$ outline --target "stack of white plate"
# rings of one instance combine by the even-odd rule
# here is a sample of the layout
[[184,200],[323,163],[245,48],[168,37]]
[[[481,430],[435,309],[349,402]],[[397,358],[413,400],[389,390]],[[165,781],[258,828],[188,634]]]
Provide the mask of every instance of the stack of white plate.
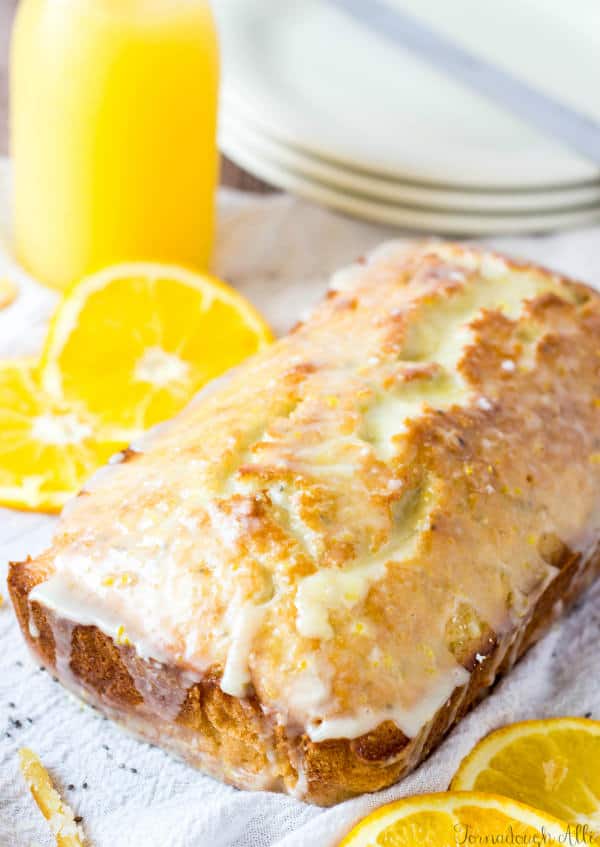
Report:
[[[221,0],[215,5],[221,31],[224,65],[220,142],[223,152],[240,166],[272,184],[353,215],[406,228],[460,234],[530,232],[590,224],[600,220],[600,173],[596,167],[425,65],[414,56],[378,38],[322,0]],[[477,0],[388,0],[467,48],[600,121],[600,2],[591,0],[508,0],[493,4]]]

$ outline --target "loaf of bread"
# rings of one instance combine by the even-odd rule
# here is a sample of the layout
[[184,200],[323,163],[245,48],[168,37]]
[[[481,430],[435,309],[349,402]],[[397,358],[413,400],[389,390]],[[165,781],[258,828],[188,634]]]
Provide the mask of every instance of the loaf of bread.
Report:
[[182,414],[114,459],[66,509],[49,552],[11,568],[10,589],[22,630],[35,654],[67,687],[138,735],[171,750],[202,770],[239,787],[283,791],[323,806],[389,785],[419,764],[444,735],[592,581],[600,568],[600,295],[585,286],[478,249],[450,244],[390,244],[334,276],[328,296],[305,324],[200,394]]

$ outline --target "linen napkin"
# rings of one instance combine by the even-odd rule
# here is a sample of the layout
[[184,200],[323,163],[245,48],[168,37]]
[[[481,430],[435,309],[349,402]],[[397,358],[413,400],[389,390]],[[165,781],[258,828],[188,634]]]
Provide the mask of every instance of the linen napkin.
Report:
[[[23,559],[48,545],[55,519],[0,510],[0,591],[6,600],[0,610],[0,847],[29,847],[54,843],[18,772],[17,749],[29,745],[41,756],[65,798],[81,818],[91,847],[332,847],[358,819],[373,808],[405,794],[445,790],[461,758],[491,729],[515,720],[554,715],[589,715],[600,719],[600,652],[597,648],[600,631],[600,584],[529,654],[487,700],[462,721],[433,756],[399,786],[324,810],[276,794],[241,792],[213,781],[147,744],[136,741],[72,697],[31,659],[20,636],[4,585],[6,561]],[[225,191],[220,194],[220,233],[214,271],[244,292],[264,313],[279,333],[290,327],[324,292],[329,274],[387,238],[398,236],[387,229],[347,219],[287,196],[261,197]],[[10,171],[7,162],[0,162],[0,271],[20,281],[21,295],[12,307],[0,313],[0,356],[37,352],[57,296],[28,278],[10,258]],[[600,285],[600,228],[551,236],[490,240],[495,247]]]

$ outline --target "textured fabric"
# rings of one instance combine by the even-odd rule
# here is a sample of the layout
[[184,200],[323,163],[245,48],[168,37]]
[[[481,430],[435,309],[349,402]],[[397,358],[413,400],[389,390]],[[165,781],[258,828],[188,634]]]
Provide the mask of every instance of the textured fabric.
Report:
[[[76,701],[32,662],[21,638],[4,589],[5,563],[38,552],[49,542],[54,519],[0,510],[0,565],[4,603],[0,611],[0,847],[26,847],[53,843],[18,773],[17,749],[29,745],[40,755],[82,822],[92,847],[328,847],[335,844],[353,822],[373,808],[405,794],[445,789],[458,763],[478,739],[492,729],[513,720],[554,715],[592,715],[600,719],[600,655],[596,647],[600,633],[600,584],[533,650],[483,704],[465,719],[431,758],[399,786],[324,811],[278,795],[238,792],[199,774],[155,748],[131,739],[95,712]],[[288,197],[260,198],[224,191],[220,197],[221,223],[215,271],[233,283],[259,306],[279,333],[287,330],[323,292],[330,273],[393,234],[390,230],[346,219]],[[0,170],[0,241],[5,248],[0,260],[0,273],[9,273],[21,283],[21,295],[15,304],[0,314],[0,355],[36,353],[57,295],[33,283],[12,264],[9,255],[9,172],[5,163]],[[487,240],[501,250],[547,265],[600,286],[600,228],[548,237]]]

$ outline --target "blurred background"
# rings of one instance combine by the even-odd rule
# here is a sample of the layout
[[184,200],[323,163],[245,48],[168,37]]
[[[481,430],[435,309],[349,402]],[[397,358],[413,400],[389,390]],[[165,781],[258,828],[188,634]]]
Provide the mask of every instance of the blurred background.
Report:
[[[19,0],[0,0],[0,155],[7,155],[9,150],[9,122],[8,118],[9,102],[8,90],[9,86],[9,47],[12,25]],[[223,184],[244,190],[262,193],[271,193],[274,189],[265,182],[254,177],[246,171],[236,165],[224,156],[221,165],[221,180]]]
[[[472,76],[483,87],[479,92],[456,77],[438,44],[420,44],[416,51],[400,41],[393,43],[369,28],[369,17],[376,18],[376,5],[362,2],[362,23],[346,13],[361,4],[312,0],[297,4],[266,0],[222,0],[213,6],[221,37],[222,80],[220,110],[221,184],[257,192],[284,190],[353,216],[406,229],[457,235],[515,234],[585,226],[600,220],[600,167],[563,136],[581,136],[581,126],[568,126],[573,117],[599,121],[600,109],[596,80],[600,77],[600,6],[592,0],[574,0],[567,10],[559,0],[511,2],[495,7],[469,0],[448,4],[433,0],[387,0],[386,7],[421,23],[459,49],[507,74],[574,113],[558,116],[559,130],[535,124],[540,103],[526,103],[517,89],[502,104],[489,99],[484,90],[490,86],[485,67],[475,67]],[[8,42],[17,0],[2,0],[0,15],[0,152],[8,151]]]
[[576,0],[567,7],[557,0],[514,0],[501,4],[483,4],[474,0],[369,0],[307,0],[301,4],[258,0],[224,0],[214,6],[220,30],[223,72],[220,106],[220,148],[239,165],[287,191],[353,216],[406,229],[454,235],[519,234],[585,226],[597,221],[600,209],[600,99],[596,91],[600,70],[600,6],[592,0]]

